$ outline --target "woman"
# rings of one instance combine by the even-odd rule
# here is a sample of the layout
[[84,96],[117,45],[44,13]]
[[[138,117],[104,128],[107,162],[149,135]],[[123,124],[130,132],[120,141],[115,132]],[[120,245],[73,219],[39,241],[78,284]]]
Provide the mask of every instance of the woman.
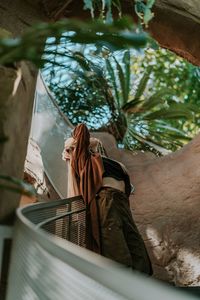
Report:
[[86,247],[89,249],[134,269],[152,275],[152,270],[151,263],[143,241],[132,218],[128,200],[131,190],[130,178],[124,166],[118,162],[101,155],[98,150],[99,146],[102,148],[100,141],[96,139],[92,139],[85,124],[79,124],[74,130],[71,138],[66,141],[63,156],[64,159],[69,160],[69,192],[68,196],[82,195],[86,206]]

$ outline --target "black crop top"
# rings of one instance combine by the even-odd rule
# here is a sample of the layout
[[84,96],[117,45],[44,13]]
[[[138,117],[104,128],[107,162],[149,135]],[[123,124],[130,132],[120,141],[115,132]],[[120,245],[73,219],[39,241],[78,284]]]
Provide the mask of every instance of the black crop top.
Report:
[[131,192],[131,188],[130,179],[128,174],[122,167],[118,162],[106,157],[102,156],[103,164],[104,166],[104,170],[103,177],[111,177],[117,180],[123,180],[125,183],[125,192],[127,196],[129,196]]

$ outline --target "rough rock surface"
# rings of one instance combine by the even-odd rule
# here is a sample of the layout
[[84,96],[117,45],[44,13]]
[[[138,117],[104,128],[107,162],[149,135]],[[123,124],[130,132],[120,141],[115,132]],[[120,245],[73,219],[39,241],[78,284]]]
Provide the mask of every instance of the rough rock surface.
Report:
[[1,27],[11,32],[14,36],[18,36],[22,34],[27,28],[35,23],[39,22],[44,21],[46,20],[43,12],[39,6],[36,9],[33,1],[28,2],[24,0],[14,0],[16,1],[10,0],[0,0],[0,27]]
[[116,149],[114,138],[108,135],[99,134],[99,137],[103,142],[109,155],[123,162],[129,170],[132,182],[135,186],[135,194],[130,199],[133,216],[145,241],[153,263],[155,277],[172,282],[177,285],[200,285],[200,216],[199,212],[200,206],[200,169],[198,165],[200,158],[200,135],[179,151],[161,158],[154,157],[150,154],[142,153],[134,155],[127,151]]
[[21,205],[28,204],[37,201],[49,201],[59,199],[59,197],[49,181],[44,171],[44,168],[41,155],[40,150],[37,144],[31,139],[29,139],[29,142],[25,164],[24,176],[24,180],[34,186],[37,192],[37,197],[36,199],[27,197],[22,197],[20,204]]
[[[29,64],[23,62],[17,65],[17,69],[4,67],[0,66],[0,137],[7,137],[7,141],[0,143],[0,173],[6,175],[16,177],[20,179],[23,175],[23,167],[26,155],[26,151],[28,142],[28,138],[31,120],[34,94],[35,90],[36,77],[37,71]],[[0,222],[5,223],[12,222],[15,209],[18,206],[20,195],[9,191],[0,189]]]
[[200,41],[199,37],[200,29],[200,0],[156,0],[153,11],[154,9],[155,16],[150,23],[149,29],[153,36],[159,43],[161,46],[173,51],[174,52],[192,62],[193,64],[200,65],[200,51],[199,53]]

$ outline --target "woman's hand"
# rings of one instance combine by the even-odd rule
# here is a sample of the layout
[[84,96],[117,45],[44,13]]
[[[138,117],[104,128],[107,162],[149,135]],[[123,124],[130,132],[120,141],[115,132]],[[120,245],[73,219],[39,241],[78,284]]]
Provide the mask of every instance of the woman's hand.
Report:
[[69,149],[67,149],[65,148],[62,153],[62,158],[64,161],[69,160],[70,160],[70,154]]

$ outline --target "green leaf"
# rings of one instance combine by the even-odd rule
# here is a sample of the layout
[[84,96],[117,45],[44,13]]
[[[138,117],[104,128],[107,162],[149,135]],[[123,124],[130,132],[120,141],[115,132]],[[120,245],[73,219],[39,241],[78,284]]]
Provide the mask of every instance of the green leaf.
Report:
[[117,67],[118,75],[120,86],[122,96],[120,100],[120,105],[123,106],[123,104],[127,102],[127,97],[126,99],[127,94],[126,87],[126,81],[125,76],[123,70],[121,66],[115,57],[113,57],[113,58],[115,62]]
[[14,192],[27,195],[30,196],[36,195],[36,191],[34,187],[32,185],[28,184],[21,180],[7,175],[1,175],[0,173],[0,181],[3,181],[3,183],[0,182],[0,189],[5,189]]
[[122,12],[121,4],[120,0],[113,0],[112,3],[114,7],[116,7],[119,13],[119,17],[121,18],[121,10]]
[[180,118],[193,119],[194,115],[192,112],[187,109],[183,107],[179,107],[178,103],[177,105],[174,105],[167,109],[164,108],[159,110],[152,113],[147,113],[144,117],[145,120],[164,119],[178,119]]
[[147,4],[146,2],[147,7],[151,9],[153,6],[155,2],[155,0],[147,0]]
[[148,39],[148,46],[153,49],[155,50],[159,50],[160,48],[158,42],[156,40],[149,36]]
[[185,132],[181,130],[176,128],[165,122],[164,124],[164,122],[159,120],[155,120],[156,125],[154,126],[157,128],[163,130],[161,131],[171,132],[177,134],[177,133],[183,136],[184,134],[185,136]]
[[148,7],[146,7],[144,12],[144,16],[143,21],[144,19],[144,24],[147,25],[151,19],[152,19],[154,15]]
[[[136,32],[132,20],[129,18],[123,18],[110,24],[105,24],[104,22],[97,20],[89,22],[85,22],[77,20],[67,19],[52,23],[43,23],[34,26],[25,33],[21,38],[13,39],[0,39],[0,64],[4,65],[23,60],[30,60],[38,66],[40,67],[49,59],[43,59],[42,55],[44,51],[46,39],[49,37],[54,37],[49,45],[53,46],[57,44],[60,38],[65,34],[65,39],[74,43],[91,44],[96,44],[100,46],[105,46],[112,50],[126,49],[132,47],[138,48],[142,47],[147,43],[148,35],[143,32]],[[75,33],[66,35],[66,32],[73,32]],[[54,49],[51,54],[54,54]],[[32,43],[33,39],[35,43]]]
[[135,93],[135,97],[136,99],[140,99],[140,98],[143,94],[145,89],[151,73],[152,69],[153,68],[149,67],[146,70],[146,71],[140,81],[136,91]]
[[129,134],[135,139],[139,142],[143,144],[145,144],[153,148],[161,154],[164,155],[168,154],[172,151],[170,151],[162,146],[162,143],[158,143],[153,141],[149,141],[145,136],[142,136],[135,131],[134,131],[130,129],[129,130]]
[[87,10],[88,9],[89,9],[91,14],[92,18],[94,18],[94,13],[93,0],[84,0],[84,5],[83,9]]
[[140,0],[136,0],[135,3],[135,10],[136,14],[140,17],[138,18],[142,18],[142,16],[143,16],[146,5]]
[[125,51],[123,58],[123,60],[122,60],[124,64],[125,68],[125,94],[124,103],[126,103],[128,101],[130,89],[130,51]]
[[131,113],[135,113],[141,110],[141,105],[143,102],[144,101],[137,98],[132,99],[134,100],[129,101],[124,105],[122,106],[122,110],[126,113],[130,114]]
[[114,70],[109,60],[110,59],[106,59],[106,66],[109,76],[111,80],[112,84],[115,94],[118,106],[119,108],[120,106],[120,98],[117,85],[115,74]]
[[169,133],[171,132],[167,133],[167,135],[171,137],[172,139],[173,137],[173,141],[175,140],[184,141],[182,142],[187,142],[191,141],[192,138],[186,135],[179,134]]
[[169,96],[169,95],[173,96],[175,92],[167,88],[163,88],[162,90],[158,91],[151,96],[143,102],[142,108],[147,111],[155,107],[160,104],[162,104],[166,101],[161,97],[165,96]]

